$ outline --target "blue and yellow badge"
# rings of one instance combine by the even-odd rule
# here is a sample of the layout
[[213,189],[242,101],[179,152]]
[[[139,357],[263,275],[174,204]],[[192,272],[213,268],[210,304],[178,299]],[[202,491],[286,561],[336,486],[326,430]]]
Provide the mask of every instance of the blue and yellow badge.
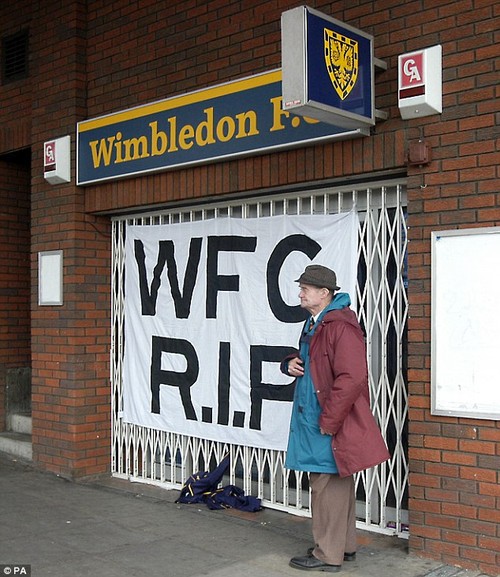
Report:
[[370,37],[361,32],[335,20],[319,16],[315,11],[307,11],[307,45],[308,91],[309,99],[325,106],[339,109],[343,114],[367,121],[371,121],[373,116],[373,49]]
[[339,97],[343,100],[350,94],[357,81],[358,75],[358,42],[353,39],[325,27],[324,32],[324,48],[325,62],[330,79],[335,90]]
[[306,6],[301,6],[282,13],[282,58],[283,84],[283,108],[305,116],[309,116],[334,125],[363,130],[375,124],[373,36]]

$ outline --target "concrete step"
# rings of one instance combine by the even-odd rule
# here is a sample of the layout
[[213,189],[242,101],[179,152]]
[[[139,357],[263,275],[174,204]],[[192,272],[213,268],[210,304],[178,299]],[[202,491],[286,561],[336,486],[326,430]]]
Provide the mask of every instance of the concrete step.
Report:
[[7,420],[6,425],[7,431],[30,435],[32,434],[32,419],[30,415],[22,414],[12,414],[7,416]]
[[0,433],[0,451],[25,460],[32,460],[32,446],[31,435],[24,433],[20,433],[12,431],[9,431]]

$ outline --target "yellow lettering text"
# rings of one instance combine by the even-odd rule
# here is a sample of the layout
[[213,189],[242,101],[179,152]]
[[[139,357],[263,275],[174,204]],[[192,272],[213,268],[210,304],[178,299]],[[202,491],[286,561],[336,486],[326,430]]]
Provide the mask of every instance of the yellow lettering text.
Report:
[[217,138],[222,142],[226,142],[232,139],[235,133],[236,127],[234,119],[228,116],[226,116],[221,118],[217,124],[216,132],[217,134]]
[[177,140],[177,119],[175,116],[169,118],[168,121],[170,129],[170,145],[168,151],[169,152],[174,152],[178,151]]
[[104,166],[109,166],[111,162],[111,158],[115,136],[111,136],[106,139],[104,139],[88,142],[91,149],[93,165],[94,168],[98,168],[103,161]]
[[118,163],[123,162],[123,160],[121,146],[122,133],[121,132],[117,132],[115,138],[115,145],[114,143],[115,150],[115,161],[113,162]]
[[[146,136],[140,136],[142,137],[128,139],[123,141],[123,147],[125,154],[123,161],[127,162],[132,160],[136,160],[149,157],[150,155],[148,151],[148,142]],[[118,162],[118,159],[115,161]]]
[[194,144],[192,140],[195,133],[194,129],[192,125],[185,125],[180,129],[179,134],[179,145],[183,150],[187,150],[191,148]]
[[214,128],[213,123],[214,111],[213,107],[203,110],[206,116],[206,120],[200,122],[196,129],[196,134],[195,138],[197,146],[204,146],[208,144],[213,144],[216,142],[214,136]]
[[156,121],[149,124],[151,131],[151,156],[158,156],[164,154],[166,151],[168,143],[166,132],[157,130],[158,123]]
[[285,129],[285,125],[282,122],[282,117],[289,118],[290,113],[286,111],[283,111],[281,105],[282,101],[282,97],[280,96],[270,100],[273,106],[273,124],[269,131],[274,131],[281,130]]
[[[244,137],[258,135],[259,133],[257,126],[257,116],[255,111],[249,111],[235,115],[238,122],[238,131],[235,138],[242,138]],[[248,130],[246,130],[246,121],[248,121]]]

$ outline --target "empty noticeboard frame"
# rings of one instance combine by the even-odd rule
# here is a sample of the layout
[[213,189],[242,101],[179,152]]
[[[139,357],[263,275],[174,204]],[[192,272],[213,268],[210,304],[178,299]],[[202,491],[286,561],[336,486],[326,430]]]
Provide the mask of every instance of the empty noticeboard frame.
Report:
[[500,289],[500,227],[495,227],[432,232],[432,317],[431,414],[498,420],[500,416]]
[[58,305],[63,305],[63,250],[55,250],[53,251],[47,251],[39,252],[39,305],[43,306]]

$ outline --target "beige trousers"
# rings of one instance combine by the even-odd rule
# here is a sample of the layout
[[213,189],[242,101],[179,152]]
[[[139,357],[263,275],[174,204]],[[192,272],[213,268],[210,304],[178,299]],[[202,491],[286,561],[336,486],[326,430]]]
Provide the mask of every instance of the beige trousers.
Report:
[[310,483],[312,494],[312,530],[315,546],[313,553],[315,557],[328,564],[342,565],[345,552],[352,553],[356,551],[356,520],[355,509],[356,505],[354,481],[353,476],[341,478],[339,475],[310,473]]

